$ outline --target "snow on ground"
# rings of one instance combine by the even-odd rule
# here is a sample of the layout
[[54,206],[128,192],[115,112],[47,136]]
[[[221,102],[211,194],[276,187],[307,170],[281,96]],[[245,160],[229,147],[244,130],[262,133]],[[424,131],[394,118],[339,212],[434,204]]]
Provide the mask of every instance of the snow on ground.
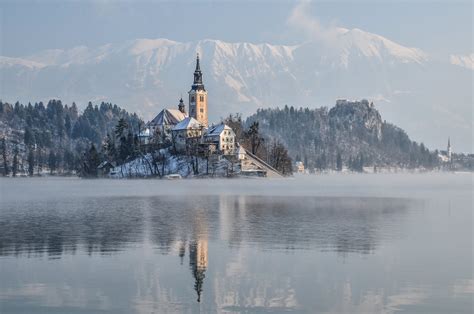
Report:
[[[147,154],[126,163],[111,170],[110,178],[117,178],[157,177],[178,174],[185,178],[189,178],[204,175],[223,177],[239,170],[237,165],[232,163],[224,157],[211,159],[208,161],[204,158],[195,157],[183,155],[173,155],[165,150],[160,151],[162,162],[156,162],[156,165],[153,165],[153,158],[152,154]],[[194,174],[193,167],[197,162],[198,174]]]

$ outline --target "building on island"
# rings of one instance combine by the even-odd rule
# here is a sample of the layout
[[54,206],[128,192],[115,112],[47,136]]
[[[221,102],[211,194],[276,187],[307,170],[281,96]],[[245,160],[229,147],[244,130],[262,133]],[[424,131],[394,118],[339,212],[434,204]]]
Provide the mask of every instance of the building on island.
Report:
[[138,135],[138,139],[139,139],[141,145],[148,145],[150,142],[151,137],[150,133],[150,129],[149,128],[145,128],[145,129],[140,131]]
[[177,150],[181,151],[185,150],[187,145],[192,141],[196,142],[200,142],[204,131],[204,125],[192,117],[188,117],[183,120],[173,127],[172,132],[172,140]]
[[183,120],[188,117],[185,110],[185,106],[182,98],[181,98],[178,105],[178,109],[164,109],[152,120],[146,124],[146,129],[148,129],[149,135],[152,137],[165,138],[170,136],[170,130]]
[[211,144],[211,143],[215,144],[217,149],[225,155],[230,155],[235,153],[235,134],[233,130],[227,125],[223,123],[209,128],[204,136],[204,142]]

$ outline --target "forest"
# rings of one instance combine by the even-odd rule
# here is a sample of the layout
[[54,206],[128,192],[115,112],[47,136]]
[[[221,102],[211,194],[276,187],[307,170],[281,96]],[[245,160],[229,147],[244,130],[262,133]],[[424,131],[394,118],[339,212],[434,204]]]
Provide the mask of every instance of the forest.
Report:
[[362,171],[364,167],[377,167],[390,166],[404,168],[422,168],[431,169],[439,165],[437,151],[430,151],[424,144],[412,141],[406,133],[400,128],[383,120],[373,104],[366,101],[358,102],[342,102],[331,108],[323,107],[315,109],[287,107],[272,109],[259,109],[256,113],[245,120],[245,125],[250,125],[258,121],[261,131],[269,137],[280,141],[287,147],[291,157],[297,161],[303,161],[306,167],[310,169],[323,170],[328,169],[341,170],[344,166],[354,171]]
[[[331,170],[340,171],[344,169],[363,173],[364,168],[371,167],[375,170],[384,167],[431,169],[446,167],[438,158],[440,151],[427,149],[424,144],[412,141],[403,129],[383,120],[373,104],[363,100],[358,102],[339,102],[332,108],[323,107],[314,109],[289,107],[261,109],[244,120],[240,114],[232,114],[222,120],[236,132],[236,140],[246,149],[286,175],[292,174],[294,161],[302,161],[309,172]],[[169,147],[171,143],[163,142],[145,147],[140,142],[137,136],[146,124],[136,113],[130,113],[114,104],[104,102],[94,106],[90,101],[81,113],[76,104],[67,105],[58,100],[50,100],[46,105],[41,102],[24,104],[0,102],[0,174],[6,176],[51,174],[97,176],[97,166],[105,161],[118,165],[128,162],[147,153]],[[471,155],[454,154],[452,169],[473,169],[473,159]]]
[[[58,100],[50,100],[46,105],[41,102],[24,105],[19,103],[11,104],[0,101],[0,151],[1,157],[0,170],[3,175],[29,174],[28,175],[40,174],[46,169],[52,174],[56,173],[67,174],[77,173],[82,170],[84,158],[92,151],[100,151],[105,138],[117,125],[120,120],[126,121],[127,126],[126,135],[129,141],[137,133],[143,122],[136,114],[131,114],[116,105],[103,102],[99,105],[93,105],[90,101],[81,114],[74,102],[69,106]],[[129,144],[130,150],[134,149]]]

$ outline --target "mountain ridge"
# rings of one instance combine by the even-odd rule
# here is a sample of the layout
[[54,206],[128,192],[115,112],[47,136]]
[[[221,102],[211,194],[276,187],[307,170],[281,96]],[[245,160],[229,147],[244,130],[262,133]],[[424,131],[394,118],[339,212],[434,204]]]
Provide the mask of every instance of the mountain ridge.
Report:
[[[211,118],[216,120],[230,112],[240,112],[245,115],[250,114],[257,108],[289,105],[318,107],[334,103],[337,98],[366,99],[376,101],[376,105],[389,120],[403,127],[416,139],[425,142],[432,147],[441,147],[449,135],[465,150],[472,150],[469,115],[473,97],[469,93],[469,79],[471,72],[466,68],[451,64],[449,58],[443,63],[436,62],[422,49],[406,47],[381,36],[357,29],[341,29],[333,42],[311,41],[295,45],[274,45],[266,43],[231,43],[215,39],[181,42],[165,39],[137,39],[115,44],[107,44],[92,48],[80,46],[69,49],[46,50],[23,58],[0,57],[2,99],[9,102],[56,98],[85,105],[89,100],[115,102],[150,119],[163,107],[175,107],[180,96],[186,93],[191,83],[196,51],[200,53],[205,85],[210,93],[209,103]],[[460,81],[459,86],[448,86],[437,78],[443,72],[447,74],[446,82]],[[444,106],[445,101],[453,101],[452,108]],[[463,131],[459,132],[453,125],[460,125]],[[420,128],[420,121],[421,115],[426,115]],[[448,114],[441,113],[437,108],[447,110]],[[415,112],[407,116],[408,109]],[[428,133],[427,128],[435,131]]]

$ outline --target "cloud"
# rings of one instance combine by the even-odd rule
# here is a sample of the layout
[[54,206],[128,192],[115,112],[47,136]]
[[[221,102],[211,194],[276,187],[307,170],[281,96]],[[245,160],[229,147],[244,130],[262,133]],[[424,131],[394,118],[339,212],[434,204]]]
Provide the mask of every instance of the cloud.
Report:
[[286,21],[287,25],[299,32],[303,32],[307,39],[311,40],[322,41],[332,41],[336,39],[337,35],[348,30],[336,27],[334,22],[327,26],[322,25],[318,18],[310,15],[311,7],[311,1],[304,0],[295,6]]

